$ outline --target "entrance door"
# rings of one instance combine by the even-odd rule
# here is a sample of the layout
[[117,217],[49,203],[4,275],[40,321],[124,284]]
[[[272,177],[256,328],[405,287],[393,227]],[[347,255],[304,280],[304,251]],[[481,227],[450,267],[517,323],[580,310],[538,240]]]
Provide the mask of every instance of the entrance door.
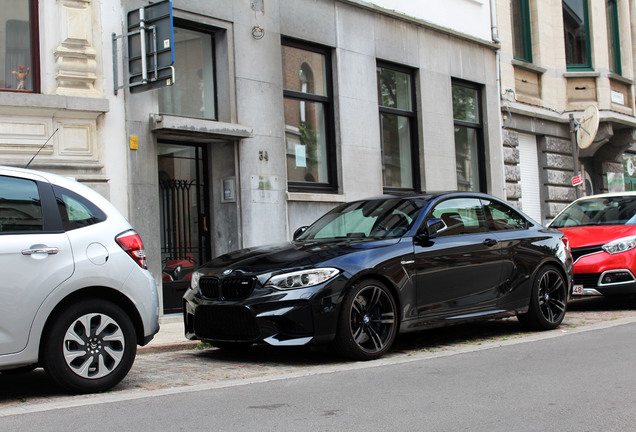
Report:
[[192,274],[200,265],[211,259],[211,245],[209,231],[210,217],[209,188],[207,166],[204,162],[207,158],[207,148],[203,145],[188,145],[164,142],[159,142],[158,147],[159,191],[161,230],[161,251],[163,270],[163,313],[181,312],[182,306],[181,299],[189,285]]

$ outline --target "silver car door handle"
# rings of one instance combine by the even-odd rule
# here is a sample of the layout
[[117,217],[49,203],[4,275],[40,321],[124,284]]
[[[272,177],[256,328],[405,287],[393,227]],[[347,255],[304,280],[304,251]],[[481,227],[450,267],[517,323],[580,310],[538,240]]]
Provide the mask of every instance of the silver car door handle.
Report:
[[46,248],[27,249],[20,252],[24,255],[30,255],[38,253],[45,253],[50,255],[59,253],[59,248],[53,247],[48,248],[44,247]]

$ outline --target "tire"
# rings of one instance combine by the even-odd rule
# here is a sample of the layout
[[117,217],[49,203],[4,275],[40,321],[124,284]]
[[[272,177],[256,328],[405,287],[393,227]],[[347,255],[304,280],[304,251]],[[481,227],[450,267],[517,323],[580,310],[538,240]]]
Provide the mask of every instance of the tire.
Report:
[[356,360],[371,360],[379,358],[389,350],[394,341],[398,327],[397,310],[395,301],[392,294],[386,286],[377,280],[363,280],[353,286],[344,299],[341,312],[338,320],[337,335],[332,347],[337,354]]
[[528,313],[518,315],[519,321],[525,326],[534,330],[550,330],[559,326],[565,317],[567,303],[568,287],[566,282],[561,272],[555,267],[550,264],[541,268],[534,277],[530,299]]
[[136,334],[131,319],[120,307],[107,301],[92,299],[87,299],[71,305],[58,313],[51,321],[51,325],[43,338],[44,344],[42,352],[44,369],[53,381],[61,387],[71,392],[82,393],[100,392],[115,386],[126,376],[133,364],[136,353]]

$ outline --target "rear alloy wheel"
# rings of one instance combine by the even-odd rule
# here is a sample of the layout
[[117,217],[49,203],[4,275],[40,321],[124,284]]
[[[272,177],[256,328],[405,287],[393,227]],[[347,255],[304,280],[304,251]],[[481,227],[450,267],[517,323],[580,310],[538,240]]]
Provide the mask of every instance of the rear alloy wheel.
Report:
[[52,325],[46,334],[43,356],[44,367],[48,375],[60,386],[72,392],[83,393],[104,391],[119,383],[126,375],[132,366],[136,353],[136,337],[133,325],[127,314],[119,307],[107,301],[90,299],[79,302],[60,312],[52,321]]
[[397,315],[395,302],[391,293],[386,286],[375,280],[365,280],[355,284],[345,297],[342,311],[339,318],[338,331],[334,345],[335,351],[347,357],[359,360],[372,360],[380,357],[389,350],[395,338],[397,331]]
[[528,313],[518,315],[520,322],[531,329],[544,330],[549,330],[558,327],[564,319],[566,311],[568,288],[566,281],[561,272],[553,266],[548,265],[542,268],[538,271],[534,279],[529,306]]

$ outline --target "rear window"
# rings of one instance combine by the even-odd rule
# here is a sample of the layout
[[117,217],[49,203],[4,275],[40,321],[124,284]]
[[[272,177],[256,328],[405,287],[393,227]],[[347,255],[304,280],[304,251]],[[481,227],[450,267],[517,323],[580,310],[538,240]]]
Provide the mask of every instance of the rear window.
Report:
[[3,176],[0,176],[0,233],[7,232],[23,232],[42,231],[43,223],[41,203],[38,188],[36,182],[30,180]]
[[551,227],[561,228],[579,226],[602,225],[636,225],[636,197],[616,196],[614,197],[601,197],[582,200],[574,203],[568,207],[550,223]]
[[69,190],[58,186],[54,186],[54,190],[65,231],[68,231],[98,223],[107,219],[105,213],[89,200]]

